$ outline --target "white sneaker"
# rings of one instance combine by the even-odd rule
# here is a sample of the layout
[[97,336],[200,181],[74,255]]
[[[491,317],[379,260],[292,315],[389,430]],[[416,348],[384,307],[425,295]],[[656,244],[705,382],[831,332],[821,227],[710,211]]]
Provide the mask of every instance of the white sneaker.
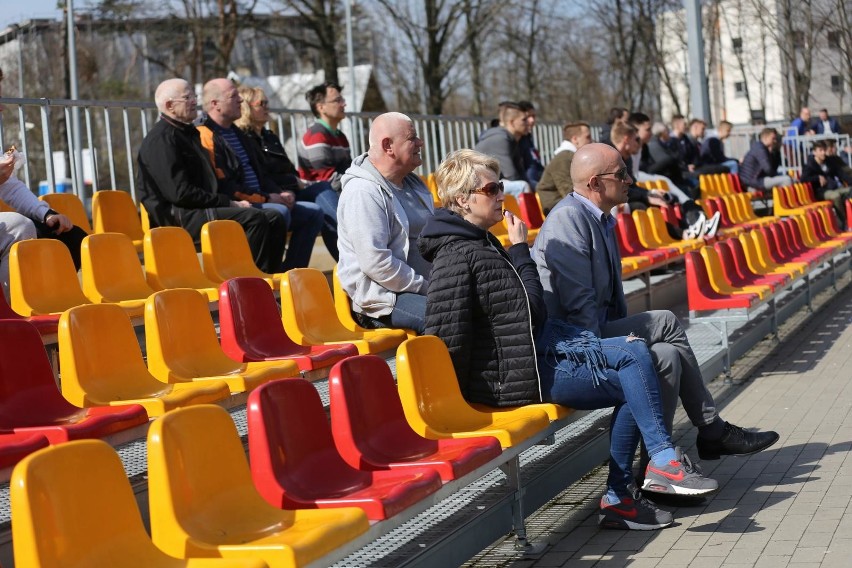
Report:
[[704,235],[705,229],[706,219],[705,215],[701,213],[698,219],[686,229],[683,233],[683,239],[685,240],[698,238]]
[[719,227],[721,218],[721,214],[718,210],[705,224],[704,236],[711,238],[715,237]]

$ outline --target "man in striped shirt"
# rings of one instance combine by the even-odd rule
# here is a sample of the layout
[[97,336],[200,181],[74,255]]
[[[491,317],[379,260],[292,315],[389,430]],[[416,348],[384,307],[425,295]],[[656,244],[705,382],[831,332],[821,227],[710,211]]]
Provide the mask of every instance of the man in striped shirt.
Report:
[[338,128],[340,123],[345,117],[345,100],[341,93],[343,87],[332,83],[323,83],[313,88],[306,94],[306,98],[317,121],[308,130],[303,137],[298,149],[299,176],[306,181],[329,181],[337,192],[341,189],[341,177],[351,163],[352,159],[348,140],[344,133]]

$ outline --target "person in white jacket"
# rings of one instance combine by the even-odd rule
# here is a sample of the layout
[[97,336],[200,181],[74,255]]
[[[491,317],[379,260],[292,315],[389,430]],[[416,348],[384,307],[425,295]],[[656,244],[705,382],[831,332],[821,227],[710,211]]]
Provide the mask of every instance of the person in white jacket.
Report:
[[338,244],[340,253],[338,276],[342,286],[352,300],[353,315],[360,325],[370,328],[383,327],[409,328],[421,334],[424,328],[426,297],[431,266],[419,253],[416,242],[422,228],[433,213],[433,199],[423,181],[413,171],[422,164],[421,152],[423,145],[410,118],[400,113],[392,112],[381,115],[374,120],[369,133],[369,151],[355,159],[342,178],[342,191],[338,208]]

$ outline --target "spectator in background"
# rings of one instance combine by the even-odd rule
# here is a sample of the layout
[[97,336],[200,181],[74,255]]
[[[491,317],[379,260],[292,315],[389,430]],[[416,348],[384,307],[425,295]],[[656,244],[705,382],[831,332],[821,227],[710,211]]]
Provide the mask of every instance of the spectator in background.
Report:
[[732,123],[722,120],[717,127],[717,136],[709,136],[705,138],[701,145],[700,154],[700,158],[703,164],[712,165],[719,165],[727,167],[731,173],[738,173],[739,164],[737,160],[726,156],[724,150],[724,142],[730,135],[733,127]]
[[321,208],[324,215],[324,224],[321,232],[324,244],[336,262],[339,256],[337,246],[337,207],[339,199],[339,192],[333,190],[331,183],[326,181],[310,182],[306,183],[299,178],[297,170],[289,158],[278,136],[265,126],[269,120],[269,101],[263,89],[259,87],[241,87],[238,91],[242,99],[241,108],[241,117],[235,123],[243,132],[249,140],[253,142],[260,158],[260,167],[264,175],[272,180],[281,190],[293,192],[296,197],[296,202],[306,202],[315,203]]
[[772,128],[764,128],[760,133],[758,140],[753,141],[749,150],[744,157],[738,173],[743,184],[748,187],[762,190],[780,186],[788,186],[792,184],[792,179],[786,175],[778,175],[778,169],[780,165],[780,154],[778,154],[778,132]]
[[677,152],[669,147],[670,138],[667,126],[661,122],[655,122],[650,129],[651,136],[647,143],[642,149],[639,176],[639,181],[658,179],[665,179],[669,187],[681,202],[696,197],[690,192],[694,191],[685,181],[682,176],[681,164]]
[[[629,115],[627,122],[636,128],[640,150],[630,159],[633,169],[631,173],[635,180],[641,182],[650,182],[662,180],[679,203],[693,198],[685,192],[687,185],[681,177],[679,168],[671,166],[677,166],[679,162],[675,160],[673,164],[665,162],[658,164],[656,159],[651,154],[649,143],[655,138],[652,129],[651,118],[642,112],[634,112]],[[664,158],[658,154],[657,158]]]
[[811,114],[808,107],[801,107],[799,116],[791,122],[791,127],[795,128],[799,137],[800,136],[814,134],[814,130],[811,121]]
[[366,328],[386,327],[409,328],[421,334],[424,328],[426,300],[431,264],[423,259],[415,243],[424,225],[433,214],[433,198],[421,178],[412,172],[422,164],[421,152],[423,145],[410,118],[400,113],[393,112],[379,115],[370,126],[368,152],[356,158],[342,179],[343,187],[338,211],[340,259],[338,265],[338,275],[343,288],[352,300],[353,318]]
[[526,178],[533,190],[536,190],[538,183],[543,175],[544,167],[541,161],[540,153],[535,144],[533,136],[533,131],[536,121],[536,110],[533,104],[529,101],[519,101],[518,105],[526,112],[529,132],[519,140],[519,147],[524,166]]
[[209,80],[203,87],[203,106],[208,118],[198,127],[202,145],[208,152],[216,173],[219,191],[233,200],[243,200],[251,203],[252,207],[274,211],[281,216],[291,234],[283,264],[276,272],[308,266],[317,237],[323,225],[323,212],[317,204],[308,202],[297,202],[293,191],[281,187],[268,177],[261,166],[262,158],[257,148],[234,123],[242,114],[241,108],[242,100],[235,85],[227,78]]
[[668,144],[671,150],[675,151],[678,155],[679,159],[683,162],[684,156],[684,148],[683,146],[686,141],[686,138],[688,126],[686,119],[683,115],[676,114],[672,116],[670,123],[671,128],[670,133],[670,139]]
[[192,123],[196,116],[196,96],[190,84],[182,79],[168,79],[156,88],[155,99],[161,116],[143,141],[138,154],[138,183],[140,199],[148,214],[152,226],[179,226],[188,231],[198,248],[203,224],[211,220],[233,220],[243,226],[256,266],[266,272],[280,272],[287,233],[287,226],[283,218],[275,211],[252,208],[248,201],[233,199],[217,190],[217,176],[208,153],[201,145],[199,132]]
[[702,175],[724,173],[729,173],[729,169],[721,165],[708,164],[704,162],[701,153],[702,142],[704,138],[706,130],[706,122],[700,119],[696,118],[689,121],[689,129],[681,144],[684,151],[682,157],[688,171],[687,179],[692,179],[696,188],[698,185],[698,176]]
[[841,220],[846,221],[845,208],[845,202],[852,190],[849,186],[852,182],[852,176],[841,167],[843,160],[831,160],[827,153],[828,146],[824,140],[818,140],[813,143],[813,150],[801,172],[800,181],[810,183],[814,191],[815,196],[818,201],[826,200],[831,201]]
[[328,181],[336,191],[340,191],[342,175],[352,162],[349,142],[344,133],[339,129],[339,125],[345,117],[346,102],[341,93],[342,87],[336,84],[326,82],[313,88],[305,95],[311,110],[317,120],[304,135],[298,150],[299,173],[301,178],[307,181]]
[[839,122],[834,118],[829,116],[828,110],[824,108],[819,110],[819,119],[813,126],[816,134],[838,134],[841,132]]
[[554,157],[548,164],[536,189],[540,199],[543,211],[545,215],[564,197],[573,190],[573,183],[570,173],[571,162],[576,151],[583,146],[592,142],[590,124],[583,122],[565,124],[563,128],[563,141],[557,149]]
[[619,121],[626,121],[629,115],[629,110],[622,107],[612,107],[609,112],[608,118],[602,130],[599,142],[607,144],[611,144],[610,137],[610,133],[613,125]]
[[522,137],[529,133],[529,119],[526,113],[518,103],[506,101],[499,105],[499,113],[500,125],[488,129],[482,133],[474,149],[498,160],[504,185],[505,192],[516,196],[521,193],[530,192],[531,188],[526,177],[526,172],[520,148],[519,142]]

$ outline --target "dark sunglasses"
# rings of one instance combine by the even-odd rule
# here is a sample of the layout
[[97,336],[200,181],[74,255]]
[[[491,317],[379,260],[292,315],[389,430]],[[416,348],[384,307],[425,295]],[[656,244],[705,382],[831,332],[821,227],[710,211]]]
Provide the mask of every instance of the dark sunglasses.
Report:
[[628,177],[628,171],[626,167],[625,167],[613,172],[607,172],[596,174],[599,177],[610,175],[614,176],[618,181],[624,182]]
[[497,181],[495,182],[491,182],[480,188],[474,189],[469,193],[475,194],[479,194],[486,195],[490,197],[494,197],[498,195],[498,193],[504,191],[504,189],[502,181]]

